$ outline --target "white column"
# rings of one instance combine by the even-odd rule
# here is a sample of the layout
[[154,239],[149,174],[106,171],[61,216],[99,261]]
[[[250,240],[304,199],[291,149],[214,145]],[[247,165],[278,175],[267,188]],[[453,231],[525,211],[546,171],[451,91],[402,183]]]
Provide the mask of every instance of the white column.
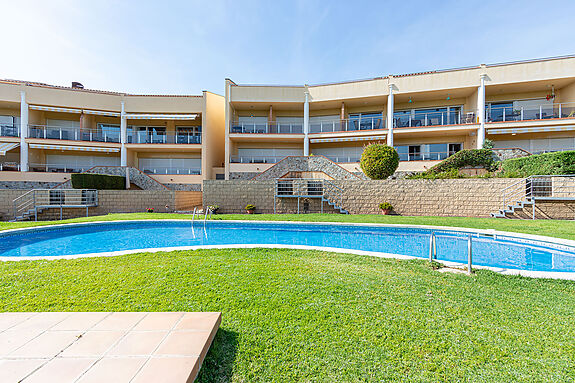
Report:
[[309,156],[309,94],[306,90],[305,94],[303,123],[304,141],[304,156]]
[[120,134],[121,152],[120,150],[121,158],[121,166],[127,166],[127,150],[125,145],[127,141],[127,122],[125,110],[125,105],[123,101],[121,103],[121,117],[120,130]]
[[477,108],[479,127],[477,133],[477,148],[480,149],[482,148],[485,140],[486,135],[485,130],[485,81],[486,75],[482,74],[480,77],[480,85],[478,89],[478,95],[477,99],[478,101]]
[[387,105],[387,120],[386,122],[388,130],[387,139],[387,146],[394,146],[393,132],[394,122],[393,116],[394,112],[394,103],[393,84],[389,84],[389,91]]
[[28,150],[28,143],[25,141],[28,136],[29,110],[28,105],[26,101],[26,96],[25,91],[21,91],[20,126],[20,171],[24,172],[28,171],[29,167],[28,158],[29,155]]

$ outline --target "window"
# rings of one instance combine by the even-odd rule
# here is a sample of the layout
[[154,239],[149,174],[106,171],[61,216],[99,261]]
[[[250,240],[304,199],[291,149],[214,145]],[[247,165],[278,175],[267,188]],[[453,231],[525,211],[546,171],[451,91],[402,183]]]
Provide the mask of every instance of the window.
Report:
[[149,174],[173,174],[196,175],[201,173],[201,158],[139,158],[139,167],[142,172]]
[[421,158],[421,146],[419,145],[411,145],[408,147],[409,159],[410,160],[420,160]]
[[455,143],[453,144],[448,144],[448,155],[450,156],[462,150],[462,144],[460,143]]
[[461,113],[461,106],[449,106],[449,107],[414,109],[399,111],[394,111],[394,122],[396,127],[412,127],[429,126],[444,125],[459,124],[462,122]]
[[200,126],[176,126],[176,143],[189,144],[197,144],[201,143],[202,127]]
[[361,113],[357,114],[349,114],[349,123],[348,130],[360,130],[383,129],[383,117],[381,113]]

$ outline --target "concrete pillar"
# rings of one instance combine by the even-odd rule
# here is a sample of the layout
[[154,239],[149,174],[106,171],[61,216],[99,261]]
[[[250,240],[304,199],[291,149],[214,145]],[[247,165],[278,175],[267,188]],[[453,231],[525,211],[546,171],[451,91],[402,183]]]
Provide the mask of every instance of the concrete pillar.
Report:
[[127,137],[127,122],[125,110],[125,105],[123,101],[121,103],[121,117],[120,130],[120,134],[121,152],[120,150],[121,158],[121,166],[127,166],[127,151],[126,147]]
[[230,142],[229,134],[231,125],[231,120],[233,117],[230,102],[231,104],[231,80],[226,79],[225,100],[225,125],[224,138],[225,136],[224,149],[225,154],[224,163],[224,172],[225,180],[230,180],[230,157],[231,153]]
[[387,105],[387,121],[386,121],[388,133],[387,136],[387,146],[394,146],[393,133],[394,121],[393,117],[394,111],[394,99],[393,88],[394,88],[393,84],[389,84],[389,91]]
[[27,172],[29,168],[29,162],[28,143],[25,141],[28,136],[29,110],[28,105],[26,99],[26,95],[25,91],[21,91],[20,130],[20,171]]
[[305,95],[303,124],[304,138],[304,156],[309,156],[309,94],[306,89]]
[[477,134],[477,149],[482,149],[486,137],[485,126],[485,83],[486,75],[482,74],[480,77],[480,85],[478,89],[477,105],[477,109],[479,126]]

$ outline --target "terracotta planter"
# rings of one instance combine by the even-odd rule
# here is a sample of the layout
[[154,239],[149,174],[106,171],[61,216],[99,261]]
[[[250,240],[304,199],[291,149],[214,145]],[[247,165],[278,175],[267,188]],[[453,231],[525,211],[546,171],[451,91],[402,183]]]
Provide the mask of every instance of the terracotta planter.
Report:
[[391,211],[391,209],[381,209],[381,213],[384,215],[389,215],[389,214]]
[[251,210],[246,210],[247,214],[254,214],[254,210],[253,209]]

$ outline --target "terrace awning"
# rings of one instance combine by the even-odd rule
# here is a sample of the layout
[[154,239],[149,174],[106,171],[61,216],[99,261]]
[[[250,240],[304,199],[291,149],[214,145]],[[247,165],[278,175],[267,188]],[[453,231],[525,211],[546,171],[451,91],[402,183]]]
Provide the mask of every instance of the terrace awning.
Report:
[[120,148],[99,147],[79,146],[58,145],[40,144],[30,144],[28,147],[36,149],[59,150],[79,151],[96,152],[119,152]]
[[0,143],[0,155],[6,155],[6,152],[15,148],[19,146],[19,143]]
[[514,128],[506,128],[502,129],[494,128],[488,129],[488,134],[509,134],[526,133],[549,132],[553,132],[570,131],[575,130],[575,125],[569,125],[565,126],[546,126],[536,127]]

